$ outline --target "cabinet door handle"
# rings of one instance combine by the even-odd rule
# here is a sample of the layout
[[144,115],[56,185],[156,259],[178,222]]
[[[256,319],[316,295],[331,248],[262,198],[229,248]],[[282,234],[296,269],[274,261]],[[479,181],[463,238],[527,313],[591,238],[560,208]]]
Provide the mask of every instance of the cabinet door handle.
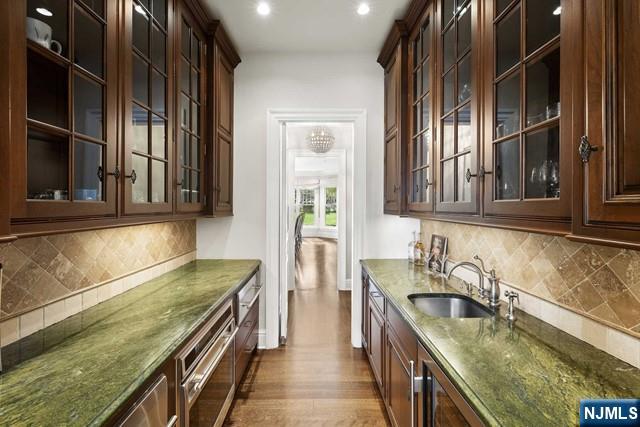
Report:
[[393,192],[396,193],[397,193],[399,189],[399,185],[395,184],[393,188]]
[[472,177],[484,178],[486,176],[484,175],[492,174],[492,172],[490,171],[486,171],[483,165],[479,169],[477,174],[472,174],[469,168],[467,169],[465,177],[467,182],[469,183],[470,182]]
[[112,176],[117,180],[120,178],[121,174],[121,172],[118,166],[116,166],[113,172],[108,172],[107,174],[108,176]]
[[586,135],[581,137],[581,141],[578,148],[578,152],[581,159],[583,163],[588,163],[590,159],[591,153],[598,151],[598,147],[590,145],[588,138]]
[[130,175],[125,175],[125,178],[130,178],[132,183],[132,184],[136,184],[135,183],[137,179],[137,175],[135,169],[132,169],[132,171]]

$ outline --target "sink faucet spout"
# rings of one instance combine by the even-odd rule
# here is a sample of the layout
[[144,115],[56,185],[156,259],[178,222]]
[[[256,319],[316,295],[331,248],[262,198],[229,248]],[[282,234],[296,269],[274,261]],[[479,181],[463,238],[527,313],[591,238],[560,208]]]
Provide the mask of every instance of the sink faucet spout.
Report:
[[478,281],[479,295],[482,299],[485,293],[484,282],[484,276],[481,269],[474,263],[467,261],[462,261],[453,265],[452,267],[448,272],[446,276],[447,280],[451,277],[453,271],[460,267],[464,266],[472,268],[478,275]]

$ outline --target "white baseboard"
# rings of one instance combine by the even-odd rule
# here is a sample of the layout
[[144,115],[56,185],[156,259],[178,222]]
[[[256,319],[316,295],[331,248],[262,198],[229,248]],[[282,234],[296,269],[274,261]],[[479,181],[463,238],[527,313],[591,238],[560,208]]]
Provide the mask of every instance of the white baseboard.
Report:
[[259,329],[258,334],[258,349],[265,349],[267,348],[266,343],[266,330],[264,329]]
[[342,286],[338,286],[338,290],[343,291],[351,291],[352,289],[352,280],[350,279],[345,279],[341,282],[342,284]]

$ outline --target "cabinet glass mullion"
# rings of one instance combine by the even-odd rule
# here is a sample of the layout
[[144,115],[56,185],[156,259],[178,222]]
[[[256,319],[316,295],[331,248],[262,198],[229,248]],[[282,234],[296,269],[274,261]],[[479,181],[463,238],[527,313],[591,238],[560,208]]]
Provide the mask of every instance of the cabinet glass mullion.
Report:
[[556,199],[560,197],[560,134],[559,130],[560,112],[560,56],[559,39],[561,6],[559,0],[518,0],[509,3],[503,2],[497,5],[494,15],[495,44],[496,48],[494,63],[494,95],[495,99],[493,143],[494,169],[494,199],[499,200],[517,200]]

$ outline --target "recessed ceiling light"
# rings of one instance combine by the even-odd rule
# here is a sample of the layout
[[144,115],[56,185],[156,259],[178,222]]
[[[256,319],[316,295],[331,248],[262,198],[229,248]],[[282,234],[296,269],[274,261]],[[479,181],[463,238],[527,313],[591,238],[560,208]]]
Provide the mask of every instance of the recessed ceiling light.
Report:
[[370,12],[370,8],[368,4],[366,3],[362,3],[358,6],[357,13],[360,15],[366,15]]
[[271,10],[270,6],[268,3],[264,2],[260,2],[257,7],[257,13],[262,16],[266,16],[270,14]]
[[50,17],[54,14],[52,12],[45,8],[39,7],[40,8],[36,8],[36,12],[44,16]]
[[553,11],[553,15],[557,15],[556,16],[561,14],[561,10],[562,8],[563,7],[559,6]]

